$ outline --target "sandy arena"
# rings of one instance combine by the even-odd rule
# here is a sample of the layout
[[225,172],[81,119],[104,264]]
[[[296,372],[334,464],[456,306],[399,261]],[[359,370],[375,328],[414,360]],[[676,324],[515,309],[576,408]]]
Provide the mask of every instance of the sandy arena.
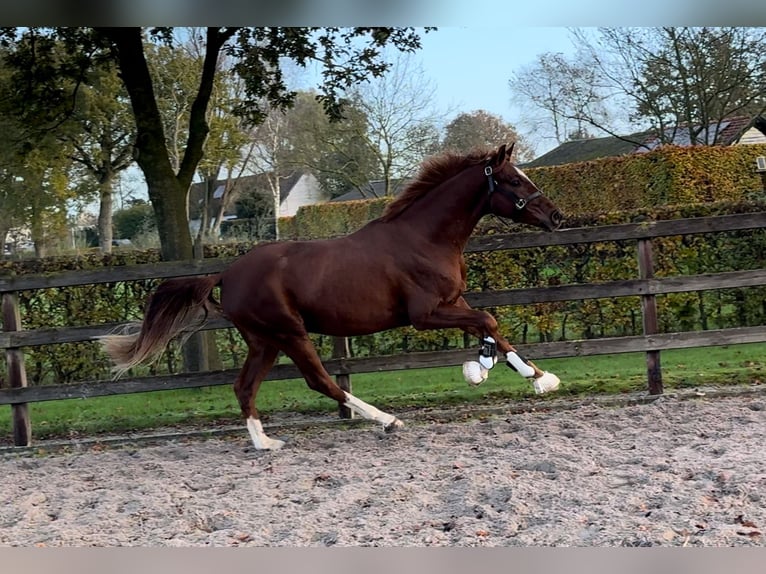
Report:
[[391,435],[367,423],[340,425],[331,418],[310,427],[267,421],[269,435],[289,441],[280,452],[253,451],[245,428],[211,437],[184,436],[60,446],[40,444],[28,450],[3,449],[0,462],[3,484],[0,508],[0,544],[4,546],[727,546],[763,546],[766,526],[766,395],[761,387],[746,387],[735,393],[669,393],[653,401],[613,406],[596,400],[548,402],[544,411],[520,412],[498,406],[486,411],[416,411],[397,413],[407,426]]

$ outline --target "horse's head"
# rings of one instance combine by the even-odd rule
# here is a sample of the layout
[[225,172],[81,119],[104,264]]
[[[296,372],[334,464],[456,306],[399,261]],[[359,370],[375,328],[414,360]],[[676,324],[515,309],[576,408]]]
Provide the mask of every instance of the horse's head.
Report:
[[539,227],[551,231],[558,229],[563,221],[563,215],[552,201],[545,197],[533,182],[518,168],[511,163],[510,159],[513,148],[513,143],[509,148],[504,144],[486,160],[484,168],[488,186],[489,196],[489,210],[492,214],[526,224]]

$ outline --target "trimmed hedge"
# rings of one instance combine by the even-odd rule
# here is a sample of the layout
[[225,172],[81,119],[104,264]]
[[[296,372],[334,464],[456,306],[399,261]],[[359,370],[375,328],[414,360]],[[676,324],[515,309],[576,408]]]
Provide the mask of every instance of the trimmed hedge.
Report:
[[280,218],[279,223],[280,234],[283,239],[311,239],[345,235],[358,229],[368,222],[381,216],[385,208],[394,198],[386,197],[376,199],[333,202],[300,207],[295,216],[288,218]]
[[[714,202],[741,202],[764,196],[765,180],[754,169],[756,157],[766,155],[766,144],[725,147],[688,147],[666,146],[650,152],[549,167],[530,168],[525,171],[535,183],[549,195],[567,216],[567,226],[573,226],[572,222],[591,215],[611,217],[613,213],[640,210],[652,210],[665,206],[684,206]],[[352,232],[380,214],[392,198],[375,199],[302,206],[294,217],[280,219],[281,237],[285,239],[306,239],[336,236]],[[481,234],[486,228],[486,223],[476,231]]]
[[754,168],[756,157],[766,155],[766,144],[724,147],[699,146],[695,147],[666,146],[643,154],[636,154],[558,166],[530,168],[525,171],[565,212],[578,215],[589,212],[603,212],[720,201],[740,201],[764,192],[764,181]]

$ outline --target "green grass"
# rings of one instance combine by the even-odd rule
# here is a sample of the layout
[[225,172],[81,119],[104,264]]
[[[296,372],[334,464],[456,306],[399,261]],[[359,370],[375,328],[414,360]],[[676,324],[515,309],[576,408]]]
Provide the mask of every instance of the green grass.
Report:
[[[29,405],[34,437],[38,439],[83,437],[106,433],[122,433],[161,427],[191,425],[210,426],[239,423],[239,410],[230,385],[214,387],[33,403]],[[534,396],[531,385],[501,363],[491,371],[489,379],[479,387],[471,387],[464,382],[460,367],[452,367],[359,374],[351,376],[354,394],[382,409],[394,411],[410,407],[445,406],[530,398]],[[664,387],[668,389],[707,385],[747,384],[763,378],[766,353],[766,343],[665,351],[661,355]],[[563,380],[560,390],[552,396],[611,394],[646,390],[645,357],[641,352],[624,354],[536,361],[539,367],[557,374]],[[334,402],[308,389],[302,380],[265,381],[258,396],[258,408],[264,416],[282,411],[307,413],[336,411],[337,407]],[[0,409],[0,427],[10,441],[10,407]]]

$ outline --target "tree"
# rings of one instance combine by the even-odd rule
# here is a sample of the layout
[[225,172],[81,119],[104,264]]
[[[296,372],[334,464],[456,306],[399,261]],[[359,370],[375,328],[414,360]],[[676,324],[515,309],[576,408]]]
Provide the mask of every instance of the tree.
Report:
[[80,181],[74,188],[81,200],[90,199],[95,186],[96,196],[100,199],[99,240],[102,250],[111,251],[112,225],[112,186],[117,174],[132,163],[134,124],[127,96],[113,63],[98,56],[99,50],[96,46],[88,57],[70,52],[72,44],[66,40],[78,34],[71,30],[61,37],[47,37],[32,29],[24,32],[13,45],[6,47],[5,63],[10,75],[9,102],[21,128],[18,133],[20,149],[30,145],[39,149],[42,141],[51,143],[49,150],[56,156],[64,148],[80,169],[68,168],[73,179]]
[[[290,146],[287,136],[288,113],[296,113],[294,108],[288,111],[273,107],[260,123],[252,128],[249,135],[250,140],[243,168],[257,173],[261,173],[268,189],[268,195],[263,195],[259,189],[249,197],[241,197],[247,204],[247,210],[251,213],[249,217],[256,220],[259,228],[263,227],[265,222],[273,223],[274,237],[279,238],[278,218],[281,199],[281,182],[289,176],[299,161],[294,159],[291,166]],[[299,95],[294,105],[300,109],[300,104],[303,100]],[[237,181],[231,186],[236,189]]]
[[248,227],[248,236],[252,238],[265,239],[271,239],[278,235],[278,219],[275,215],[273,198],[257,191],[239,195],[235,208],[236,214],[238,219],[246,220]]
[[[66,236],[67,204],[75,196],[76,190],[70,184],[71,160],[71,146],[60,141],[61,124],[51,124],[51,116],[62,101],[55,90],[35,92],[38,97],[48,96],[48,104],[30,99],[27,85],[20,84],[16,66],[28,62],[27,52],[16,53],[4,47],[0,56],[0,125],[3,131],[3,140],[0,149],[0,180],[6,183],[0,197],[0,238],[4,241],[12,226],[29,226],[37,257],[47,255],[49,249]],[[39,48],[53,57],[60,55],[54,44],[45,44]],[[31,65],[27,71],[31,74],[44,74],[48,72]]]
[[370,180],[381,176],[377,153],[368,145],[367,138],[368,122],[365,113],[352,102],[344,102],[343,118],[332,122],[324,112],[314,92],[299,92],[294,107],[281,116],[284,123],[280,163],[289,170],[306,169],[316,176],[322,188],[333,198],[353,189],[363,190]]
[[20,213],[22,208],[21,203],[18,199],[19,195],[18,190],[19,185],[15,178],[14,173],[12,169],[8,169],[8,165],[4,159],[0,159],[0,248],[4,248],[11,230],[19,224],[21,217]]
[[522,67],[513,73],[509,83],[513,101],[526,110],[523,122],[531,133],[552,133],[558,145],[570,139],[583,139],[589,137],[587,127],[592,125],[607,126],[611,118],[603,102],[606,94],[597,81],[596,69],[581,55],[569,59],[560,53],[542,53],[532,64]]
[[93,68],[76,92],[77,103],[70,120],[76,124],[64,132],[61,138],[72,144],[72,159],[80,165],[87,176],[94,178],[97,184],[99,201],[98,228],[99,246],[102,252],[109,253],[112,247],[113,225],[114,183],[119,173],[129,167],[134,161],[132,156],[135,132],[131,109],[124,89],[113,64],[105,62],[103,66]]
[[156,229],[156,222],[150,205],[143,200],[139,199],[128,201],[128,206],[118,210],[113,215],[114,228],[117,238],[124,239],[134,240],[139,236],[145,233]]
[[382,77],[349,90],[349,100],[367,117],[366,131],[355,134],[376,156],[380,174],[384,183],[385,195],[392,195],[394,191],[394,180],[406,177],[413,172],[425,156],[432,154],[438,148],[439,132],[437,125],[443,121],[445,115],[435,111],[433,96],[434,90],[432,85],[426,78],[422,69],[405,55],[400,55],[396,60],[390,73]]
[[68,237],[67,227],[67,204],[75,195],[75,189],[70,186],[68,169],[70,165],[68,150],[52,139],[44,139],[37,142],[39,146],[33,149],[25,149],[16,155],[10,167],[12,171],[15,184],[12,188],[18,193],[15,199],[16,211],[20,214],[19,222],[29,226],[36,257],[43,257],[48,255],[51,249]]
[[[680,131],[691,145],[712,145],[716,143],[723,122],[733,115],[757,115],[766,110],[766,67],[763,55],[766,51],[766,29],[737,27],[721,28],[664,27],[654,28],[598,29],[594,37],[581,29],[575,35],[581,50],[586,54],[599,82],[625,101],[629,120],[640,123],[655,132],[662,143],[675,142]],[[585,116],[585,121],[603,129],[598,117]]]
[[[136,123],[136,160],[146,179],[149,197],[158,220],[162,257],[167,260],[192,258],[192,244],[186,206],[188,190],[203,155],[204,144],[209,132],[207,116],[220,53],[227,53],[235,60],[234,70],[244,82],[246,96],[235,110],[250,122],[258,124],[267,112],[264,102],[280,107],[288,107],[296,96],[285,84],[280,65],[280,58],[288,58],[303,66],[313,60],[323,64],[320,98],[327,112],[333,117],[340,117],[342,109],[339,92],[353,85],[384,74],[389,66],[381,57],[381,50],[389,44],[407,52],[420,48],[419,34],[410,28],[255,28],[211,27],[206,30],[204,56],[201,67],[200,79],[189,114],[188,133],[179,167],[174,170],[169,156],[154,84],[147,62],[143,28],[68,28],[30,29],[47,38],[59,38],[66,46],[70,57],[66,72],[72,76],[82,75],[95,57],[112,59],[116,64],[129,95]],[[172,28],[153,28],[147,32],[150,39],[173,46]],[[42,87],[36,92],[43,92],[55,83],[51,75],[27,79]],[[1,39],[8,45],[17,40],[18,29],[4,28]]]
[[4,248],[10,230],[19,224],[24,203],[20,201],[20,191],[17,179],[17,155],[13,137],[9,137],[18,126],[15,118],[12,114],[12,106],[6,107],[3,102],[7,103],[12,83],[10,77],[10,70],[5,64],[5,54],[0,54],[0,129],[5,136],[0,144],[0,248]]
[[[663,28],[662,52],[647,60],[643,67],[645,81],[648,88],[646,97],[639,101],[635,111],[640,116],[650,118],[655,128],[671,123],[673,132],[685,125],[692,144],[715,144],[720,134],[720,124],[731,115],[756,115],[766,110],[766,68],[763,51],[766,46],[766,33],[749,31],[741,28],[700,28]],[[665,136],[665,130],[657,130]],[[649,92],[653,87],[655,94]]]
[[501,143],[515,143],[514,150],[515,161],[520,162],[530,161],[533,157],[533,152],[513,126],[505,121],[499,116],[483,110],[477,110],[472,112],[461,113],[446,126],[445,134],[440,147],[446,150],[452,150],[458,152],[468,152],[475,148],[482,147],[487,148],[495,147]]
[[[227,185],[220,202],[213,202],[213,196],[219,188],[217,183],[224,173],[229,177],[242,162],[242,151],[248,140],[246,128],[241,117],[234,115],[233,110],[242,102],[242,82],[238,81],[225,54],[221,53],[218,58],[206,119],[209,131],[204,143],[202,157],[197,168],[197,175],[206,185],[206,192],[202,198],[203,204],[199,206],[200,223],[194,243],[200,244],[217,238],[224,212],[231,198],[231,186]],[[205,56],[205,28],[186,28],[173,31],[178,47],[150,44],[146,44],[147,60],[151,73],[166,139],[166,145],[173,170],[177,173],[180,168],[186,143],[189,135],[189,121],[192,108],[201,79],[200,74]],[[220,205],[216,212],[213,205]]]
[[201,243],[212,239],[217,240],[220,234],[220,227],[227,209],[234,196],[233,192],[237,184],[224,186],[217,210],[213,209],[215,196],[218,191],[216,183],[222,177],[233,178],[235,183],[246,168],[252,145],[247,128],[242,119],[233,114],[233,110],[240,98],[236,85],[231,75],[223,73],[219,75],[208,118],[210,132],[205,145],[205,154],[198,168],[199,175],[206,184],[206,191],[198,235],[197,242]]

